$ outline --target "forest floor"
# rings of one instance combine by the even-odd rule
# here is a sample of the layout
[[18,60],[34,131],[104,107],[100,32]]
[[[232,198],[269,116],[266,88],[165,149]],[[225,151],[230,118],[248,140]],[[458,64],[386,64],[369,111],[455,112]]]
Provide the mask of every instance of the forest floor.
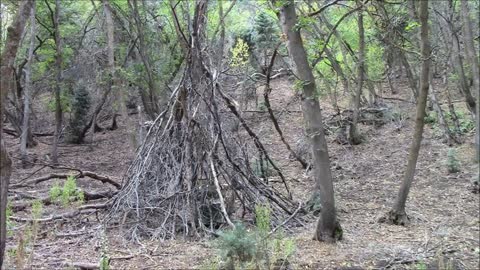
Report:
[[[334,133],[327,137],[332,166],[339,220],[344,230],[344,239],[336,244],[327,244],[311,240],[317,220],[312,220],[306,226],[289,235],[296,242],[296,253],[292,260],[294,268],[325,269],[367,269],[376,268],[399,269],[415,269],[419,262],[434,263],[440,260],[450,260],[460,269],[477,269],[480,262],[480,246],[479,195],[471,192],[471,181],[478,173],[478,165],[473,160],[474,152],[473,133],[466,134],[462,145],[454,145],[460,164],[460,173],[448,173],[446,163],[449,146],[443,143],[430,124],[426,126],[415,178],[407,204],[407,212],[412,219],[408,226],[394,226],[377,222],[391,207],[399,188],[406,162],[414,125],[415,109],[413,103],[384,99],[384,105],[401,117],[380,127],[359,125],[365,142],[355,146],[337,144]],[[57,269],[76,263],[98,264],[106,238],[112,269],[175,269],[198,268],[216,253],[211,240],[191,241],[182,240],[131,242],[126,241],[118,228],[108,228],[106,235],[102,235],[102,212],[49,221],[40,222],[31,259],[32,268]],[[130,135],[131,130],[121,118],[119,129],[95,134],[94,142],[81,145],[61,144],[60,159],[62,166],[89,171],[115,179],[119,183],[134,155]],[[308,200],[315,181],[298,163],[289,159],[289,155],[265,112],[245,112],[244,116],[257,133],[287,177],[295,198],[299,201]],[[271,101],[275,110],[289,109],[278,118],[287,140],[293,145],[302,138],[303,120],[299,101],[291,102],[295,94],[287,79],[273,80]],[[5,134],[14,165],[11,184],[22,183],[50,173],[73,173],[68,169],[52,169],[44,165],[50,149],[50,137],[40,137],[38,146],[29,150],[37,158],[34,167],[23,169],[19,157],[19,140]],[[18,252],[20,239],[25,237],[25,228],[32,227],[20,218],[32,218],[31,207],[13,211],[13,219],[7,244],[9,268],[15,265],[12,249]],[[12,189],[10,201],[14,207],[25,203],[25,198],[45,198],[55,182],[62,183],[63,179],[45,181],[31,187],[20,187]],[[106,184],[86,177],[77,180],[80,188],[93,192],[115,190]],[[76,205],[66,207],[56,204],[43,205],[43,218],[73,211]],[[324,120],[335,114],[327,97],[322,103]],[[398,82],[401,94],[388,97],[411,99],[404,83]],[[340,105],[348,104],[340,99]]]

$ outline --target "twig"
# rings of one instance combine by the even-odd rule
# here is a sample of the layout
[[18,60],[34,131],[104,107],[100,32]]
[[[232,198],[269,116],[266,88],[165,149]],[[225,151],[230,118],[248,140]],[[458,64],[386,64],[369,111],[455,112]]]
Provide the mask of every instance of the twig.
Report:
[[280,228],[287,224],[292,218],[294,218],[299,211],[301,208],[302,210],[302,204],[300,201],[298,208],[293,212],[291,216],[286,219],[285,220],[285,221],[280,224],[271,231],[269,232],[268,236],[272,235],[274,233]]
[[219,184],[213,161],[210,154],[208,158],[209,158],[210,167],[211,169],[217,193],[219,197],[221,208],[223,214],[228,224],[233,228],[235,228],[235,226],[230,219],[226,210],[225,204],[222,193],[221,192]]

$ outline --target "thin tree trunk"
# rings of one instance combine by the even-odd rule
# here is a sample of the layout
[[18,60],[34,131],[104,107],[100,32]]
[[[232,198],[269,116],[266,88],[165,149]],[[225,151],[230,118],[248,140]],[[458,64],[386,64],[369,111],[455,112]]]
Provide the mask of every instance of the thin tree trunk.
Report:
[[417,101],[415,129],[412,142],[409,153],[407,166],[403,181],[398,194],[393,209],[389,212],[385,221],[399,225],[404,225],[409,221],[405,211],[405,207],[410,188],[414,178],[417,161],[421,145],[424,123],[425,111],[428,94],[429,86],[430,56],[430,49],[428,25],[428,1],[421,1],[419,14],[421,27],[420,38],[421,45],[422,65],[419,96]]
[[450,88],[449,90],[448,81],[446,84],[446,90],[448,106],[452,121],[454,125],[455,137],[461,134],[460,127],[460,125],[458,117],[456,113],[454,105],[451,99]]
[[[457,75],[459,82],[461,91],[465,97],[468,109],[474,114],[476,110],[476,102],[474,97],[473,97],[469,87],[465,73],[461,52],[460,40],[452,21],[444,18],[445,23],[446,23],[451,34],[452,40],[452,47],[453,51],[452,56],[454,70]],[[454,13],[452,5],[448,8],[452,14]],[[450,18],[454,17],[451,14]]]
[[60,0],[56,0],[55,3],[54,28],[54,30],[56,49],[55,64],[57,69],[55,91],[55,101],[56,105],[55,114],[55,128],[54,132],[52,148],[51,157],[53,164],[58,164],[58,144],[62,126],[62,118],[61,95],[62,71],[62,49],[60,27],[59,23],[60,11]]
[[220,38],[218,46],[217,57],[217,67],[218,73],[219,75],[222,69],[223,59],[223,55],[225,47],[225,25],[224,20],[223,1],[218,1],[218,10],[220,30]]
[[32,72],[32,65],[33,57],[35,46],[36,23],[35,16],[35,5],[33,5],[32,8],[30,24],[31,31],[30,32],[30,44],[27,62],[26,67],[25,84],[26,84],[24,96],[24,111],[23,120],[20,149],[22,162],[23,166],[26,167],[28,162],[27,149],[28,136],[30,131],[29,125],[30,115],[30,102],[31,94],[33,91],[33,86],[31,74]]
[[[331,100],[332,104],[333,107],[337,114],[340,114],[340,109],[338,105],[337,94],[337,87],[334,88],[333,91],[331,86],[326,80],[325,76],[317,69],[315,69],[319,77],[320,78],[325,82],[324,86]],[[338,81],[337,84],[338,86]]]
[[466,53],[471,69],[472,73],[474,90],[477,93],[476,110],[476,160],[480,162],[480,104],[480,70],[476,51],[473,39],[473,36],[471,22],[469,19],[469,12],[468,5],[466,0],[461,0],[461,6],[464,29],[464,40]]
[[287,149],[294,158],[301,164],[303,169],[308,169],[308,163],[299,155],[293,150],[285,138],[278,122],[276,119],[270,103],[269,95],[272,89],[270,85],[271,73],[277,53],[277,48],[275,48],[270,63],[266,69],[266,83],[263,95],[265,104],[273,124],[282,141]]
[[142,96],[142,100],[144,104],[146,114],[148,115],[150,119],[155,119],[159,111],[157,99],[156,91],[159,91],[156,80],[155,80],[149,57],[146,51],[145,36],[144,38],[143,27],[144,27],[140,19],[137,0],[131,0],[132,2],[131,4],[129,0],[133,13],[134,21],[136,26],[138,37],[138,44],[137,48],[141,59],[144,65],[147,76],[147,83],[149,90],[148,95]]
[[[353,107],[354,105],[353,113],[353,117],[349,132],[349,142],[354,145],[361,143],[360,135],[358,134],[357,127],[359,115],[360,103],[364,78],[365,44],[365,40],[363,20],[363,14],[361,9],[358,14],[359,43],[358,68],[357,88],[354,97]],[[359,2],[356,3],[359,4]]]
[[7,151],[5,143],[2,136],[3,128],[3,114],[6,103],[6,96],[13,85],[14,62],[24,28],[34,2],[33,0],[27,0],[20,3],[18,11],[13,21],[11,26],[8,27],[7,36],[1,57],[0,74],[0,269],[2,268],[4,260],[4,253],[6,242],[6,223],[7,219],[6,212],[8,193],[8,189],[11,172],[12,162]]
[[417,81],[411,67],[405,54],[403,51],[399,50],[399,56],[401,59],[402,65],[404,66],[406,73],[408,79],[409,85],[412,91],[414,99],[417,100],[418,95],[417,88]]
[[443,131],[443,136],[444,134],[445,141],[448,145],[452,145],[453,143],[454,137],[453,139],[452,133],[447,123],[442,109],[438,102],[436,94],[432,84],[432,79],[430,79],[430,98],[433,105],[434,110],[436,111],[439,125]]
[[[110,5],[109,0],[103,0],[104,9],[107,41],[107,61],[108,65],[107,68],[108,78],[107,87],[113,88],[114,86],[115,69],[114,54],[114,27]],[[118,108],[123,108],[121,93],[118,89],[115,89],[114,95],[116,102],[118,106],[114,106],[113,113],[113,118],[111,128],[112,129],[116,128],[113,126],[116,125],[115,116],[118,112]]]
[[319,192],[322,208],[314,239],[321,241],[334,242],[341,238],[341,228],[336,218],[336,214],[332,176],[330,169],[330,163],[327,146],[324,133],[321,111],[317,97],[316,92],[315,78],[313,76],[312,70],[308,62],[306,53],[300,33],[297,24],[297,17],[293,0],[284,1],[279,15],[281,22],[283,31],[287,38],[287,47],[291,58],[295,64],[296,74],[302,82],[303,91],[302,100],[302,107],[305,119],[306,131],[311,143],[313,155],[314,174],[316,183],[316,188],[315,192]]

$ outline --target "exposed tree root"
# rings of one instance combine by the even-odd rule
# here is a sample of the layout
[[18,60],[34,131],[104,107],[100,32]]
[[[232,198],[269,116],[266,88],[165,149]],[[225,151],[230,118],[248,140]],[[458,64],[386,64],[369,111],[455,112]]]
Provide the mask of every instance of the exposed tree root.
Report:
[[398,225],[405,226],[409,224],[410,220],[410,219],[405,212],[401,213],[397,213],[396,211],[392,210],[391,210],[384,216],[380,218],[378,222],[380,223],[384,223],[394,225]]
[[322,218],[320,217],[318,221],[317,229],[313,238],[313,240],[329,243],[334,243],[343,239],[343,230],[339,222],[337,221],[336,221],[334,230],[332,231],[324,230],[322,227]]

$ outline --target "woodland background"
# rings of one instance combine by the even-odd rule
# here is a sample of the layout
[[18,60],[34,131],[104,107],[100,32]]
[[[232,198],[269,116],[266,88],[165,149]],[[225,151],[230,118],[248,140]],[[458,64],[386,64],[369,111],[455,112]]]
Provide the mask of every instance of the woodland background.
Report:
[[455,0],[430,1],[398,0],[320,0],[316,1],[268,0],[163,0],[2,0],[0,4],[1,94],[0,105],[0,250],[2,270],[14,268],[119,269],[199,268],[208,269],[475,269],[480,264],[479,181],[480,74],[479,69],[479,1]]

